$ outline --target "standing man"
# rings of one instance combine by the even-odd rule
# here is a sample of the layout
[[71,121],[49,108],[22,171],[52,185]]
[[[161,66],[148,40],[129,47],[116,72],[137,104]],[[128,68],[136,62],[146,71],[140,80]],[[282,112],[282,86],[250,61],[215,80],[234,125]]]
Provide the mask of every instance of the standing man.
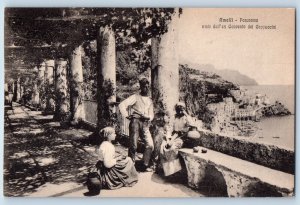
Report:
[[[135,162],[135,157],[137,146],[138,138],[141,137],[145,144],[145,150],[143,156],[143,171],[153,171],[149,166],[151,155],[154,148],[153,141],[151,134],[149,130],[149,124],[152,120],[154,116],[153,106],[153,102],[149,96],[149,90],[150,86],[149,81],[145,78],[143,78],[139,81],[141,93],[132,95],[123,101],[119,105],[119,109],[123,117],[130,119],[129,130],[130,144],[128,152],[128,156]],[[130,113],[127,111],[130,110]]]

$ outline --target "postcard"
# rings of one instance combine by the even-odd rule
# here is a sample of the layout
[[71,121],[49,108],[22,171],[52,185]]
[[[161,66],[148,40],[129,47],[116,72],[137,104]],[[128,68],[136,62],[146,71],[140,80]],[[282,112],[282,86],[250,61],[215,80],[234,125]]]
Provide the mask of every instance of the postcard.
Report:
[[5,61],[4,154],[4,196],[9,197],[209,197],[293,197],[295,193],[295,8],[47,8],[18,8],[6,7],[5,12],[4,57]]

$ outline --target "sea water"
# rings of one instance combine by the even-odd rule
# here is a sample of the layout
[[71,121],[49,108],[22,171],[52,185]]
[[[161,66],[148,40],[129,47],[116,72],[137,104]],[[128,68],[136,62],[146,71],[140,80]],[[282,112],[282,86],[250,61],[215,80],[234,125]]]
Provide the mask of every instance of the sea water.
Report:
[[269,97],[271,103],[278,101],[282,103],[292,114],[288,116],[275,116],[266,118],[262,118],[260,122],[257,122],[258,128],[258,132],[254,137],[250,137],[252,141],[259,142],[263,142],[274,145],[289,149],[294,150],[295,135],[295,114],[294,116],[295,110],[295,85],[259,85],[257,86],[244,86],[241,88],[247,89],[250,93],[254,94],[258,93]]

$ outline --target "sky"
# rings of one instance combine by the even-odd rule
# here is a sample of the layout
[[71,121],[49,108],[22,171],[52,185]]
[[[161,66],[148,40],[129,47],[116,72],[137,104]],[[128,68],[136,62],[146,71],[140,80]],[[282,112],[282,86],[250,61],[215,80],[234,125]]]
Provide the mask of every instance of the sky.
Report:
[[[212,64],[218,69],[229,69],[236,70],[256,80],[259,84],[280,85],[290,85],[294,84],[295,68],[295,18],[293,9],[198,9],[184,9],[179,21],[178,35],[179,41],[178,47],[180,55],[178,59],[199,64]],[[247,25],[276,25],[276,29],[229,29],[229,24]],[[219,18],[233,18],[234,22],[223,22],[222,25],[226,25],[227,29],[204,29],[201,25],[220,25]],[[250,22],[240,22],[240,18],[247,19],[258,19],[258,22],[248,23]]]

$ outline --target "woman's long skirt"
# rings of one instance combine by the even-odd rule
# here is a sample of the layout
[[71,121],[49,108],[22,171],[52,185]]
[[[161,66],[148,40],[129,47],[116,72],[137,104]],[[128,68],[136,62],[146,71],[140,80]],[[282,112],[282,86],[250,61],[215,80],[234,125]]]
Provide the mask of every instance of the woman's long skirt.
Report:
[[100,178],[102,186],[102,188],[107,189],[117,189],[123,187],[123,186],[128,187],[132,186],[137,183],[138,179],[138,174],[136,170],[133,162],[131,158],[127,157],[126,158],[118,161],[116,165],[110,168],[106,168],[103,164],[99,171]]

